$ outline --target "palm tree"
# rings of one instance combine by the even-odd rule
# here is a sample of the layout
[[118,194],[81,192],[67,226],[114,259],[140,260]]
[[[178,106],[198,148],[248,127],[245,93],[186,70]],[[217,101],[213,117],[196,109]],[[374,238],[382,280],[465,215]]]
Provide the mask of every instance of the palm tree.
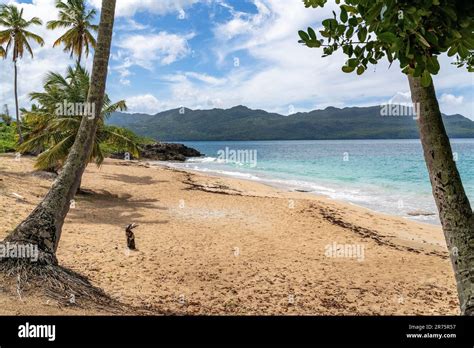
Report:
[[96,45],[96,41],[91,32],[97,32],[98,26],[91,23],[96,14],[96,9],[86,10],[85,0],[56,0],[56,6],[59,10],[59,19],[50,21],[47,24],[47,28],[53,30],[59,28],[71,28],[53,43],[53,47],[63,44],[65,52],[70,52],[72,58],[75,54],[77,57],[77,64],[80,65],[84,49],[87,57],[89,53],[90,46],[95,49]]
[[[69,68],[65,77],[55,73],[49,73],[45,79],[44,92],[30,93],[31,100],[37,102],[31,109],[23,112],[24,118],[24,124],[27,131],[25,135],[25,142],[18,148],[20,152],[40,153],[36,160],[36,169],[43,170],[56,171],[63,166],[73,144],[81,123],[81,115],[57,114],[58,105],[62,106],[65,100],[70,105],[86,105],[88,91],[90,87],[90,74],[84,69],[78,65],[74,68]],[[128,152],[136,157],[140,156],[137,143],[124,132],[115,127],[106,126],[103,119],[108,117],[117,110],[123,111],[127,109],[124,99],[112,104],[109,97],[105,94],[104,102],[90,158],[90,162],[94,161],[99,167],[103,162],[106,154],[105,147],[112,146],[124,152]]]
[[114,21],[116,0],[102,0],[101,18],[98,31],[97,47],[95,51],[90,87],[87,100],[88,104],[95,105],[95,118],[91,119],[83,117],[73,145],[61,172],[46,196],[29,216],[14,229],[4,241],[14,244],[21,244],[30,243],[38,246],[39,254],[38,263],[50,265],[57,264],[56,252],[58,247],[65,218],[70,208],[70,203],[76,192],[92,151],[97,127],[104,100]]
[[42,25],[42,22],[39,18],[35,17],[29,20],[23,19],[23,9],[19,10],[15,5],[2,5],[0,8],[0,25],[7,29],[0,31],[0,45],[6,44],[5,54],[8,54],[9,50],[12,49],[12,58],[14,65],[14,85],[16,109],[16,115],[19,138],[19,144],[23,142],[19,112],[17,70],[17,60],[22,58],[25,50],[29,52],[32,58],[34,56],[32,49],[28,41],[30,39],[43,46],[45,41],[39,36],[27,30],[32,25]]
[[4,46],[0,46],[0,58],[1,58],[5,59],[6,57],[6,52],[4,48],[2,47]]

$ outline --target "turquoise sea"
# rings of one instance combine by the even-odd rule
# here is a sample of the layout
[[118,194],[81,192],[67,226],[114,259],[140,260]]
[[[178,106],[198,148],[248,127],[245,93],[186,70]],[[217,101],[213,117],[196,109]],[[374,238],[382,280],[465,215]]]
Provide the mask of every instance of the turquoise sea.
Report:
[[[202,158],[192,159],[183,164],[174,163],[169,165],[210,173],[257,181],[292,190],[308,191],[369,208],[374,210],[430,223],[439,223],[423,156],[420,140],[335,140],[333,141],[236,141],[214,142],[183,142],[188,146],[194,147],[206,155]],[[474,139],[453,139],[452,145],[465,188],[472,203],[474,203]],[[435,214],[430,216],[410,216],[416,211]]]

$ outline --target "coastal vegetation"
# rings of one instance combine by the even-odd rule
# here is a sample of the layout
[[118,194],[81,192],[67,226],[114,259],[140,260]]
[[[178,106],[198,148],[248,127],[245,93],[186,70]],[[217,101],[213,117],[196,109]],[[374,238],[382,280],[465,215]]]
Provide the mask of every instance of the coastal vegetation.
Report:
[[3,122],[0,122],[0,153],[13,152],[16,150],[17,146],[17,140],[16,125],[12,124],[9,125]]
[[[90,86],[90,77],[88,72],[78,64],[75,68],[70,67],[64,77],[57,73],[49,73],[45,79],[43,92],[35,92],[30,94],[33,104],[30,110],[23,110],[25,129],[25,141],[17,148],[20,153],[37,153],[36,167],[41,170],[57,171],[65,162],[74,142],[80,126],[82,117],[86,117],[89,115],[79,115],[73,106],[70,114],[67,110],[62,110],[62,114],[58,114],[58,109],[65,101],[72,106],[77,105],[81,106],[86,105],[87,97]],[[112,103],[106,94],[94,138],[91,155],[89,161],[101,165],[110,150],[129,152],[135,157],[139,157],[139,146],[133,133],[117,127],[105,126],[104,121],[113,112],[119,110],[123,111],[127,109],[125,100]]]
[[71,57],[76,56],[78,65],[81,65],[83,52],[88,56],[91,48],[95,49],[97,44],[94,35],[98,30],[98,26],[92,23],[97,13],[95,9],[87,9],[85,2],[82,0],[70,0],[66,1],[57,1],[56,6],[59,11],[58,19],[47,22],[47,28],[53,30],[60,28],[64,28],[68,29],[65,33],[54,42],[53,47],[64,45],[64,52],[70,52]]
[[1,55],[6,59],[10,51],[14,67],[14,88],[15,100],[16,120],[19,139],[19,143],[23,143],[23,138],[21,125],[18,96],[18,72],[17,61],[22,58],[26,50],[33,58],[34,54],[30,44],[30,39],[43,47],[45,41],[38,35],[28,29],[33,25],[42,25],[42,21],[36,17],[26,20],[23,16],[23,9],[19,9],[14,5],[0,5],[0,25],[7,29],[0,31],[0,45],[5,45],[5,49],[2,49]]

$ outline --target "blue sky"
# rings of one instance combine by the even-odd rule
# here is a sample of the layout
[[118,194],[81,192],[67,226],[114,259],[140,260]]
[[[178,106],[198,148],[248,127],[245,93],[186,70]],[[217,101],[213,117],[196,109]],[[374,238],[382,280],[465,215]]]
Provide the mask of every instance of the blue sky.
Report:
[[[131,111],[154,113],[181,106],[204,109],[219,107],[226,108],[241,104],[284,114],[334,106],[338,107],[374,105],[387,102],[393,98],[410,99],[407,79],[394,64],[389,70],[385,62],[370,69],[362,77],[342,73],[340,69],[345,60],[342,54],[322,59],[320,50],[305,48],[298,44],[297,31],[310,25],[318,27],[322,19],[329,17],[334,4],[322,10],[305,9],[301,0],[118,0],[117,15],[107,91],[113,100],[126,99]],[[20,99],[22,106],[29,106],[28,93],[40,89],[44,74],[48,71],[64,71],[72,61],[61,49],[52,49],[52,43],[61,33],[38,27],[33,30],[45,37],[46,47],[35,47],[35,59],[25,58],[20,64]],[[442,56],[442,71],[435,81],[442,111],[449,114],[460,113],[474,120],[474,107],[473,74],[453,66],[450,58]],[[0,2],[13,2],[25,7],[25,17],[38,16],[45,22],[55,17],[54,0],[13,1],[0,0]],[[4,60],[1,71],[0,96],[13,110],[12,63]],[[99,7],[101,0],[90,0],[90,6]]]

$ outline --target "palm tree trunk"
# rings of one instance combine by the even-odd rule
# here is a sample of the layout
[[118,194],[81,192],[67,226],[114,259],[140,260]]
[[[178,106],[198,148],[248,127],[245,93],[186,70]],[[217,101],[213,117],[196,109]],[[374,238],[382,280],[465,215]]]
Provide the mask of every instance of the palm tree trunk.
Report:
[[82,54],[82,48],[81,51],[79,53],[77,61],[77,65],[80,66],[81,66]]
[[75,140],[63,169],[45,198],[35,209],[5,240],[11,243],[32,244],[37,245],[40,252],[39,262],[45,264],[57,264],[56,254],[65,218],[69,210],[71,201],[74,197],[86,166],[89,160],[97,125],[103,105],[112,37],[116,0],[102,0],[101,17],[98,34],[98,42],[94,57],[91,81],[88,98],[88,102],[95,106],[96,113],[94,119],[83,118]]
[[16,114],[17,126],[19,138],[19,144],[23,144],[23,137],[21,127],[21,123],[19,115],[19,111],[18,92],[18,83],[17,78],[18,74],[17,69],[17,63],[15,59],[14,61],[14,91],[16,107]]
[[82,185],[82,178],[80,178],[79,181],[79,183],[76,190],[76,195],[82,193],[81,187]]
[[474,216],[454,160],[450,142],[445,129],[433,84],[426,88],[421,85],[420,78],[408,77],[413,101],[419,108],[418,122],[423,151],[431,182],[433,195],[438,209],[440,218],[451,259],[456,279],[461,310],[462,315],[474,315]]

